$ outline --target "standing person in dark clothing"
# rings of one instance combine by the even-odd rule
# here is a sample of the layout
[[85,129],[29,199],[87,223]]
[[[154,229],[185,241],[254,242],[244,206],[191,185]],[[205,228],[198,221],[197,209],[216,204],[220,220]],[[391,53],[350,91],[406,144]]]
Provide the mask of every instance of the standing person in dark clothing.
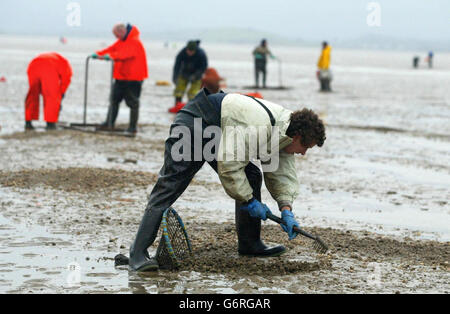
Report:
[[115,80],[110,100],[110,107],[108,111],[106,122],[102,124],[102,128],[113,129],[118,113],[120,101],[125,100],[126,104],[130,109],[130,118],[128,132],[132,133],[136,133],[139,113],[139,99],[143,82],[148,76],[146,53],[145,49],[139,37],[140,33],[136,26],[121,24],[116,24],[113,29],[113,33],[117,39],[115,43],[105,49],[96,52],[91,57],[95,59],[103,59],[107,60],[112,59],[114,62],[114,68],[113,77]]
[[275,58],[270,51],[267,46],[267,40],[263,38],[260,45],[253,50],[253,54],[255,63],[255,86],[259,88],[259,75],[260,71],[262,74],[262,78],[263,88],[267,87],[266,86],[266,76],[267,72],[266,70],[267,58],[268,54],[272,59],[276,59]]
[[414,68],[418,68],[419,64],[420,58],[419,56],[414,56],[413,61],[413,66]]
[[429,51],[427,59],[428,63],[428,67],[431,68],[432,68],[433,64],[433,52],[431,51]]
[[199,40],[195,41],[191,40],[177,55],[173,71],[173,82],[176,86],[174,91],[175,101],[175,106],[171,109],[176,112],[177,107],[183,107],[182,100],[183,96],[187,88],[188,84],[190,84],[190,88],[187,93],[188,99],[191,100],[194,98],[201,88],[202,82],[202,77],[207,68],[208,62],[206,54],[199,46],[200,42]]

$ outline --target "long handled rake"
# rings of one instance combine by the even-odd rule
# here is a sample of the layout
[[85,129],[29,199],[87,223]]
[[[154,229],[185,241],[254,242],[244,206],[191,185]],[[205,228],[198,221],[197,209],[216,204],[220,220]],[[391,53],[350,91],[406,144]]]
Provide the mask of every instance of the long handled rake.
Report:
[[[327,252],[328,250],[328,246],[317,236],[315,236],[295,226],[294,225],[293,230],[296,232],[310,239],[314,240],[313,247],[316,251],[317,252],[323,254]],[[280,224],[285,224],[285,222],[280,218],[270,213],[267,213],[267,218],[271,220]]]

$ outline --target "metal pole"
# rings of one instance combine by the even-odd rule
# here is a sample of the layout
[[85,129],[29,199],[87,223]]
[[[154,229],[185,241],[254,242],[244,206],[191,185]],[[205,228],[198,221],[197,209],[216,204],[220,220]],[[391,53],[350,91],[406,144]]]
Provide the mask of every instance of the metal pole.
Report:
[[87,102],[88,84],[88,69],[90,57],[89,55],[86,59],[85,72],[85,76],[84,95],[84,109],[83,120],[83,124],[86,125],[87,106]]
[[110,93],[112,93],[112,91],[114,80],[113,76],[114,70],[114,62],[115,61],[111,60],[111,80]]
[[112,129],[113,125],[112,124],[112,109],[113,111],[112,104],[112,97],[114,80],[113,78],[114,66],[114,62],[115,61],[111,60],[111,72],[110,87],[109,104],[108,108],[107,123],[108,128]]

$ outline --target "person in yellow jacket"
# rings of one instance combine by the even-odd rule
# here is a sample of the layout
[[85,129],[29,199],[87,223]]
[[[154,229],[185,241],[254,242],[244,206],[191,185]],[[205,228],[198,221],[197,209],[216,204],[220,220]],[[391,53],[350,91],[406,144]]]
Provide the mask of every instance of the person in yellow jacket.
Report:
[[317,64],[318,68],[317,72],[317,76],[320,83],[320,91],[325,92],[330,92],[331,88],[330,83],[332,79],[332,75],[330,69],[329,70],[330,64],[330,60],[331,48],[325,40],[322,44],[322,52],[319,59]]

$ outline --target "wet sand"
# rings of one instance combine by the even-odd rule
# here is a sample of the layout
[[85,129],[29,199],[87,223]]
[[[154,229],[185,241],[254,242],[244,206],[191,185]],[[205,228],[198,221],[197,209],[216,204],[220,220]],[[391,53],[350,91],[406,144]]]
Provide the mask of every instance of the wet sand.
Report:
[[[130,139],[118,138],[109,146],[111,157],[104,158],[103,164],[109,167],[25,168],[12,171],[0,170],[0,182],[2,197],[0,210],[4,218],[0,227],[1,261],[0,268],[0,289],[5,292],[65,292],[202,293],[228,292],[233,293],[318,293],[387,292],[393,293],[430,292],[448,293],[450,243],[384,235],[364,230],[359,231],[305,226],[306,231],[319,235],[331,248],[326,255],[317,254],[311,247],[311,241],[300,237],[290,242],[277,224],[268,221],[263,224],[262,236],[268,244],[284,244],[288,249],[287,253],[279,257],[267,259],[245,257],[237,255],[237,239],[232,214],[221,223],[214,222],[218,212],[209,213],[204,199],[216,194],[219,205],[226,196],[217,182],[199,179],[194,180],[177,208],[184,220],[193,245],[193,257],[176,272],[163,270],[152,274],[138,274],[128,271],[126,266],[114,267],[113,257],[118,253],[128,254],[128,249],[135,233],[145,204],[148,191],[156,181],[157,171],[139,171],[141,149],[148,144],[143,138]],[[9,141],[8,149],[32,148],[36,141],[53,142],[46,154],[70,158],[70,153],[65,152],[62,144],[82,142],[92,150],[110,137],[63,130],[50,133],[19,133],[5,136]],[[133,147],[133,158],[115,157],[112,152],[117,150],[119,155]],[[28,226],[26,234],[17,235],[23,225]],[[149,250],[154,254],[157,246],[156,242]],[[228,202],[229,212],[232,212],[232,202]],[[153,126],[142,126],[152,132]],[[163,146],[162,142],[149,144]]]

